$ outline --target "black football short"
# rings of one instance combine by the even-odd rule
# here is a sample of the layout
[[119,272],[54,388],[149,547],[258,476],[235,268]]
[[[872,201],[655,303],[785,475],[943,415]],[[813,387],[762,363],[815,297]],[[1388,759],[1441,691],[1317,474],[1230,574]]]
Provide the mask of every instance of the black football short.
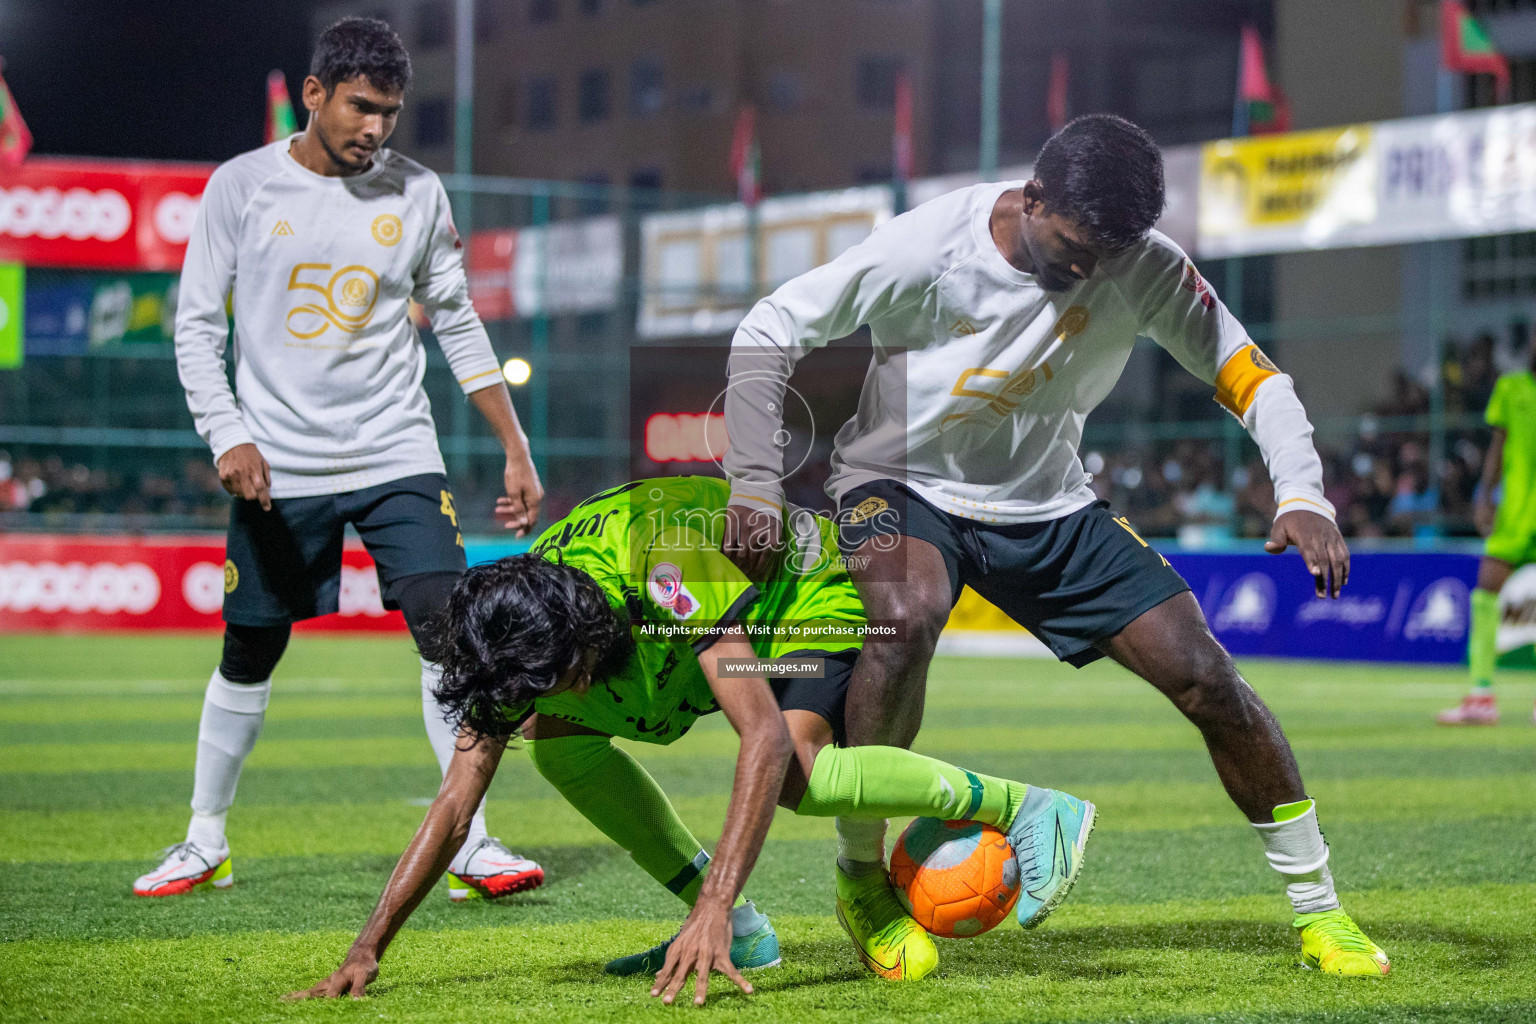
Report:
[[881,480],[854,488],[842,497],[839,521],[841,549],[847,555],[881,532],[892,532],[926,541],[938,549],[947,565],[953,604],[967,585],[1045,643],[1060,660],[1081,667],[1103,656],[1094,644],[1115,635],[1144,613],[1189,588],[1175,570],[1102,500],[1059,519],[1038,523],[1005,525],[983,523],[943,512],[897,481]]
[[272,499],[272,510],[264,512],[258,502],[234,498],[226,548],[224,621],[238,625],[277,626],[338,611],[344,526],[351,522],[375,562],[384,606],[395,609],[394,587],[400,580],[423,573],[464,571],[467,563],[453,501],[445,475],[425,474],[395,480],[369,488],[329,495]]
[[859,654],[858,650],[847,650],[830,653],[812,650],[785,655],[781,660],[800,658],[823,658],[825,663],[824,678],[769,678],[770,683],[781,711],[804,710],[817,714],[831,725],[836,743],[841,746],[845,744],[845,707],[853,666]]

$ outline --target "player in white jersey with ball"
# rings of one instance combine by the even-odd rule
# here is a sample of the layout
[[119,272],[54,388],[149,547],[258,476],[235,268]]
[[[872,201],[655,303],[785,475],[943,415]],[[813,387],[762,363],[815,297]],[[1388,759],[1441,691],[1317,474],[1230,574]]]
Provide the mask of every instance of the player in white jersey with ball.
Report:
[[[395,32],[377,19],[345,18],[324,31],[301,93],[310,117],[305,131],[227,161],[212,174],[200,206],[181,277],[175,337],[179,373],[197,429],[210,446],[224,486],[234,497],[227,543],[224,655],[207,688],[199,732],[191,818],[186,840],[167,849],[162,864],[133,883],[136,895],[160,896],[231,885],[233,867],[224,827],[243,763],[259,736],[276,665],[286,647],[292,622],[337,611],[344,526],[353,523],[375,561],[385,607],[400,609],[418,639],[467,563],[423,380],[426,350],[408,314],[411,299],[421,304],[462,391],[487,420],[506,452],[504,479],[508,525],[524,535],[537,519],[542,491],[488,337],[469,300],[459,241],[443,186],[432,171],[383,147],[395,124],[411,74],[410,59]],[[543,871],[487,835],[483,804],[450,870],[450,897],[495,896],[541,884]],[[455,735],[432,696],[439,670],[421,662],[423,712],[429,739],[444,772],[453,754]],[[233,303],[235,388],[226,379],[227,303]]]
[[[755,580],[772,561],[783,506],[782,401],[796,362],[810,350],[869,325],[875,349],[856,415],[837,435],[828,490],[839,501],[841,540],[870,621],[901,623],[906,633],[897,643],[866,641],[852,677],[846,707],[848,743],[909,746],[921,723],[927,667],[952,606],[967,584],[1044,641],[1059,658],[1079,667],[1107,655],[1154,684],[1200,729],[1225,790],[1263,838],[1266,856],[1287,882],[1306,965],[1335,974],[1381,977],[1388,959],[1341,910],[1327,866],[1328,851],[1288,743],[1278,724],[1211,634],[1187,585],[1132,527],[1096,498],[1078,455],[1084,420],[1117,382],[1138,334],[1150,337],[1207,384],[1257,441],[1273,480],[1278,511],[1267,550],[1297,546],[1321,596],[1336,597],[1348,575],[1348,552],[1325,496],[1310,424],[1293,388],[1219,301],[1178,246],[1151,228],[1165,206],[1162,157],[1147,133],[1118,117],[1097,115],[1076,119],[1041,149],[1032,180],[979,185],[950,193],[889,222],[837,259],[785,284],[750,310],[734,337],[725,410],[733,487],[725,551]],[[838,904],[861,908],[849,933],[869,961],[934,964],[930,939],[900,910],[883,872],[883,824],[839,819]],[[1079,860],[1092,820],[1065,829],[1058,859]]]

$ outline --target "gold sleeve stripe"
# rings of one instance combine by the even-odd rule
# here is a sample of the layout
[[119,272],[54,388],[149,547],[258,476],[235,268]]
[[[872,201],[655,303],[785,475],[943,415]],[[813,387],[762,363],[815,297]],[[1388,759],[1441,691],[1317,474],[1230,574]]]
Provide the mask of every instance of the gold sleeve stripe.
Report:
[[1288,505],[1299,503],[1311,505],[1321,510],[1326,513],[1327,511],[1326,507],[1315,501],[1305,498],[1292,498],[1280,503],[1277,507],[1277,511],[1284,508]]
[[484,377],[501,373],[500,368],[494,368],[457,381],[462,385],[466,384]]
[[734,495],[731,501],[751,501],[759,503],[782,513],[783,509],[782,505],[764,498],[752,495],[743,495]]
[[1218,373],[1216,383],[1216,401],[1240,418],[1245,415],[1259,386],[1266,380],[1280,371],[1255,345],[1250,344],[1232,356]]

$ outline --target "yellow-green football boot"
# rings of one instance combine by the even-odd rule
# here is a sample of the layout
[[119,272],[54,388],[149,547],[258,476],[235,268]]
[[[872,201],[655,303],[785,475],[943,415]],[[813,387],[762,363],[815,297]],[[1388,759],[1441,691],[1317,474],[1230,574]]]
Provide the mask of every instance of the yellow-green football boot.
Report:
[[1382,977],[1388,974],[1390,966],[1387,954],[1367,937],[1341,908],[1322,912],[1297,915],[1292,923],[1302,942],[1301,960],[1302,966],[1335,975],[1349,977]]
[[938,953],[931,937],[901,906],[883,867],[859,878],[849,877],[839,865],[836,870],[836,909],[838,921],[852,940],[862,962],[877,975],[890,980],[917,980],[931,974],[938,966]]

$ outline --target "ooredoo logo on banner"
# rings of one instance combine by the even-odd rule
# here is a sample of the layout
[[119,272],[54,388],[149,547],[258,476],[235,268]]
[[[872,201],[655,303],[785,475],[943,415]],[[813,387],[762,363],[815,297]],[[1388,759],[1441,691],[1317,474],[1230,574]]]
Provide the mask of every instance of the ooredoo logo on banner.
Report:
[[176,270],[181,266],[199,202],[212,169],[211,165],[31,158],[16,167],[0,166],[0,259],[33,265],[134,270]]
[[[0,631],[66,631],[222,628],[221,610],[227,586],[223,544],[199,538],[131,539],[89,539],[37,535],[0,537]],[[338,613],[313,620],[299,628],[319,630],[397,630],[404,627],[400,614],[383,609],[375,567],[363,549],[348,548],[343,554]]]

